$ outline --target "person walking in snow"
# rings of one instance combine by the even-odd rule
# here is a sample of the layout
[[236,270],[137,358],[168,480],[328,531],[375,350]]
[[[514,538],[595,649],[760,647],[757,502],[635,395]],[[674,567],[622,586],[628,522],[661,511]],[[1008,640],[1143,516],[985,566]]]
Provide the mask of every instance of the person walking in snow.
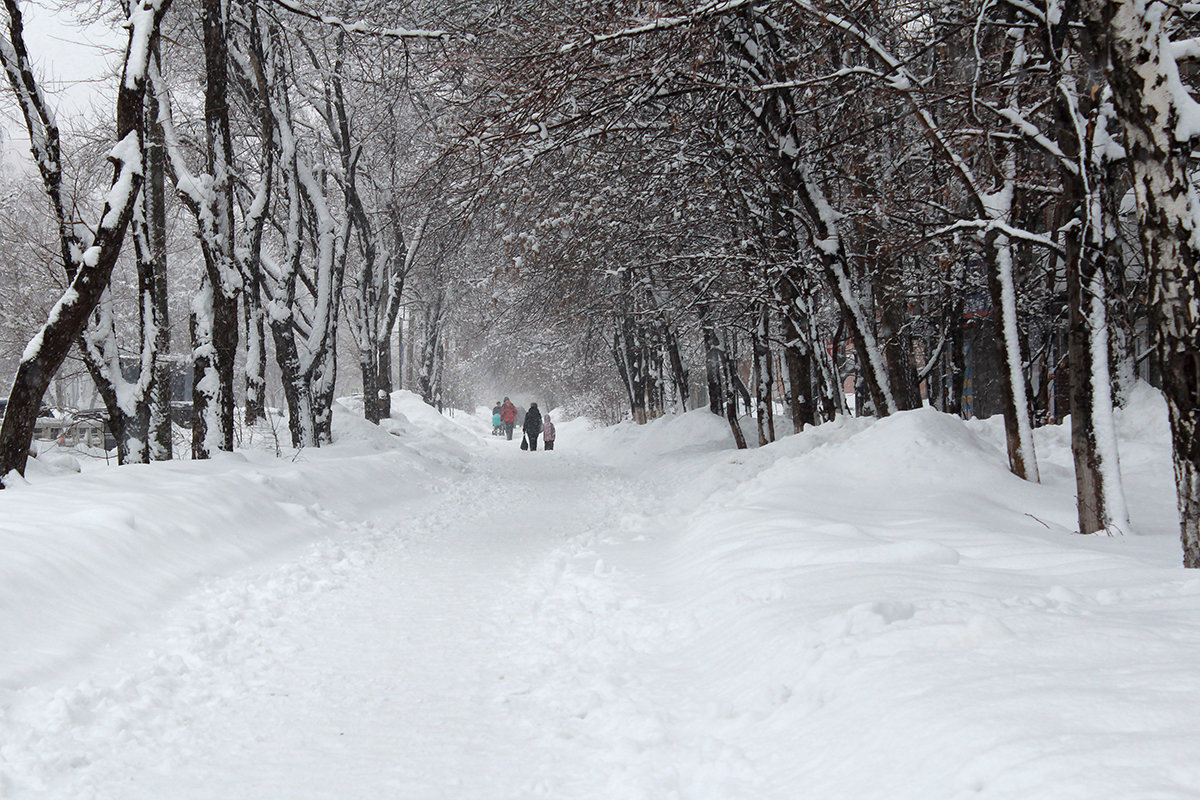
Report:
[[499,436],[503,434],[504,432],[502,425],[502,407],[500,401],[497,401],[492,411],[492,420],[493,428],[492,435]]
[[537,451],[537,437],[541,433],[543,428],[541,415],[536,403],[531,402],[528,410],[525,415],[523,426],[523,430],[528,441],[530,451]]
[[501,420],[504,426],[504,430],[508,440],[512,440],[513,436],[513,432],[517,416],[517,410],[508,397],[505,397],[501,409]]
[[547,414],[544,419],[543,433],[544,447],[545,451],[553,451],[556,436],[555,427],[552,422],[549,414]]

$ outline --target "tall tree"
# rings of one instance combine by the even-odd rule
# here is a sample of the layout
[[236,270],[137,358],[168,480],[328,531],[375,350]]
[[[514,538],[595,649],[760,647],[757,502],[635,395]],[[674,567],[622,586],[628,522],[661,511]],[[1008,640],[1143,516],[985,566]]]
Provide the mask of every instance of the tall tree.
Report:
[[68,213],[63,191],[62,161],[58,126],[42,92],[24,38],[24,21],[17,0],[6,0],[8,36],[0,40],[0,57],[29,132],[34,159],[58,223],[60,255],[69,284],[36,337],[27,345],[14,379],[0,433],[0,488],[11,470],[23,474],[42,397],[73,343],[78,339],[106,289],[134,210],[141,183],[145,118],[143,108],[151,43],[169,4],[169,0],[146,0],[128,7],[125,57],[116,103],[116,144],[112,150],[113,176],[95,230],[81,233]]
[[1127,155],[1133,178],[1142,247],[1150,273],[1154,342],[1162,372],[1162,382],[1169,409],[1184,566],[1200,568],[1200,302],[1200,242],[1200,206],[1193,185],[1189,159],[1200,133],[1200,107],[1181,77],[1179,59],[1197,55],[1194,26],[1179,6],[1157,0],[1084,0],[1082,7],[1094,43],[1088,68],[1093,88],[1106,77],[1125,134]]

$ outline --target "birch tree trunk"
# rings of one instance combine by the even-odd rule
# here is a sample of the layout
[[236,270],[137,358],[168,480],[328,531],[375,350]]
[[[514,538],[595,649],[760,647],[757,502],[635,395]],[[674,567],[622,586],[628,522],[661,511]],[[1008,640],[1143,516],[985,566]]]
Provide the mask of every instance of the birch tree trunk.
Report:
[[757,321],[752,337],[755,392],[755,404],[759,443],[760,447],[775,441],[773,411],[773,392],[774,374],[769,341],[769,311],[764,303],[759,311]]
[[[165,144],[162,126],[158,122],[158,102],[148,81],[146,90],[145,113],[146,138],[143,195],[146,260],[151,277],[151,315],[156,335],[153,379],[150,386],[149,454],[152,461],[167,461],[173,458],[173,428],[171,412],[172,392],[172,375],[169,358],[171,342],[168,299],[166,182],[167,178]],[[158,62],[158,42],[155,36],[150,57]]]
[[1187,165],[1197,134],[1197,105],[1182,83],[1169,38],[1179,7],[1147,0],[1084,0],[1085,17],[1099,53],[1108,55],[1108,76],[1117,112],[1125,130],[1127,157],[1133,174],[1143,251],[1149,268],[1154,341],[1161,365],[1163,389],[1169,408],[1184,567],[1200,568],[1200,299],[1200,210]]

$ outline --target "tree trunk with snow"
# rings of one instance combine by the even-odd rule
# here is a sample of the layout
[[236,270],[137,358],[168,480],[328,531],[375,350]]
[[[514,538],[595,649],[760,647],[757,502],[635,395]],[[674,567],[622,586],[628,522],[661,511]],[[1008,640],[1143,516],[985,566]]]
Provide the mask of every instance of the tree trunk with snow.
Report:
[[728,389],[725,400],[725,414],[737,449],[742,450],[748,447],[743,431],[742,431],[737,413],[737,400],[733,389]]
[[1114,104],[1125,131],[1127,156],[1133,174],[1142,244],[1150,275],[1150,307],[1155,311],[1154,340],[1162,370],[1162,382],[1169,409],[1184,566],[1200,568],[1200,299],[1200,209],[1189,172],[1189,158],[1200,129],[1200,109],[1180,79],[1176,58],[1196,48],[1173,43],[1168,38],[1180,21],[1177,7],[1144,0],[1084,0],[1085,16],[1099,53],[1108,53],[1108,76],[1114,98]]
[[903,274],[899,264],[893,263],[888,256],[877,257],[874,292],[879,308],[879,327],[878,336],[897,410],[909,410],[921,407],[921,397],[913,355],[912,341],[905,329],[906,317],[906,299],[903,294]]
[[265,323],[261,297],[261,287],[257,278],[251,277],[242,296],[246,334],[245,363],[245,400],[244,419],[247,426],[253,425],[265,415],[266,380],[265,373]]
[[815,425],[812,379],[813,367],[813,346],[808,340],[808,326],[806,310],[802,306],[802,299],[792,275],[786,274],[780,276],[774,287],[776,299],[781,307],[781,333],[783,341],[784,395],[783,402],[788,411],[794,433],[799,433],[805,425]]
[[[344,248],[329,259],[330,266],[328,306],[324,316],[324,324],[311,370],[314,422],[319,447],[333,442],[332,426],[333,410],[335,399],[337,368],[337,337],[344,280],[346,252]],[[343,235],[336,241],[345,242],[346,232],[343,226]],[[329,217],[326,211],[319,216]],[[336,243],[330,243],[336,251]]]
[[73,217],[69,216],[62,192],[61,156],[57,126],[34,75],[32,60],[25,45],[22,13],[15,0],[4,0],[8,16],[8,35],[0,44],[0,57],[25,121],[37,167],[58,222],[60,252],[69,285],[51,311],[40,331],[25,349],[15,375],[0,432],[0,489],[9,471],[24,473],[41,399],[72,346],[84,330],[108,283],[133,213],[142,175],[143,115],[148,54],[151,42],[170,0],[133,5],[128,12],[128,39],[116,106],[116,144],[109,156],[114,172],[95,232],[85,240],[76,235]]
[[764,303],[757,316],[757,323],[752,332],[753,372],[755,388],[755,405],[759,444],[761,446],[771,443],[775,438],[773,412],[773,393],[774,373],[770,347],[769,310]]
[[417,379],[418,389],[424,401],[430,405],[437,405],[437,379],[439,350],[438,346],[442,332],[444,305],[444,297],[440,293],[425,306],[421,345],[420,363]]
[[665,331],[665,346],[671,369],[673,404],[677,404],[679,412],[684,412],[688,411],[688,403],[690,394],[689,377],[689,371],[684,365],[678,337],[673,329],[669,327]]
[[[138,270],[140,310],[138,375],[131,380],[126,378],[120,359],[111,291],[105,292],[79,344],[83,359],[106,408],[108,425],[117,443],[118,465],[150,462],[148,443],[150,429],[150,397],[153,390],[154,365],[157,360],[156,345],[158,339],[151,312],[153,301],[153,277],[150,267],[141,256],[142,248],[139,244]],[[142,234],[135,223],[134,239]]]
[[841,334],[835,334],[832,340],[827,343],[823,341],[814,316],[815,304],[811,295],[800,295],[804,303],[805,317],[808,324],[809,340],[812,344],[817,368],[814,370],[820,399],[819,408],[822,418],[826,421],[832,421],[838,414],[848,414],[847,402],[843,387],[842,378],[834,353]]
[[888,416],[897,410],[884,360],[866,313],[852,283],[844,243],[838,231],[837,216],[826,200],[822,191],[806,168],[799,168],[790,179],[803,208],[807,211],[813,246],[819,257],[821,272],[842,314],[859,361],[860,375],[878,416]]
[[725,382],[722,378],[723,366],[722,346],[714,323],[711,318],[711,312],[707,304],[699,301],[696,305],[696,312],[701,332],[701,338],[705,356],[705,370],[709,409],[713,415],[722,415],[725,391]]
[[1028,396],[1016,315],[1015,282],[1013,278],[1012,247],[1006,235],[993,231],[986,239],[987,280],[996,326],[1000,332],[994,343],[1002,369],[1001,379],[1002,405],[1010,470],[1019,477],[1035,482],[1039,481],[1036,457],[1034,450]]
[[759,129],[776,162],[778,178],[785,189],[779,196],[795,199],[788,203],[804,220],[809,244],[817,256],[821,275],[843,314],[860,363],[860,372],[878,416],[886,416],[896,411],[885,363],[873,332],[873,327],[852,284],[845,244],[839,229],[840,215],[833,209],[810,165],[800,157],[797,125],[802,104],[788,85],[785,60],[781,57],[777,30],[764,11],[751,5],[745,12],[745,30],[729,37],[735,57],[732,68],[749,82],[771,88],[743,94],[743,107]]
[[633,420],[638,424],[645,424],[647,420],[646,383],[647,370],[645,362],[645,354],[634,321],[625,313],[616,323],[613,340],[613,354],[623,381]]
[[[394,201],[388,203],[388,213],[391,221],[392,239],[389,258],[385,262],[384,281],[388,288],[383,313],[383,322],[379,337],[375,343],[379,386],[379,413],[381,418],[388,418],[391,414],[391,394],[393,390],[391,353],[390,344],[393,330],[397,331],[398,344],[397,353],[403,354],[403,329],[399,316],[407,279],[423,240],[424,232],[430,217],[428,211],[421,219],[411,240],[405,238],[398,206]],[[403,371],[403,362],[398,364],[401,375]]]
[[[1062,223],[1067,283],[1068,323],[1069,406],[1071,418],[1071,443],[1076,483],[1077,513],[1079,533],[1124,532],[1129,526],[1119,466],[1109,365],[1108,278],[1110,257],[1120,265],[1119,242],[1114,239],[1119,223],[1111,188],[1105,185],[1116,178],[1110,174],[1105,152],[1108,148],[1103,87],[1095,83],[1083,85],[1080,93],[1061,76],[1055,97],[1055,137],[1065,158],[1060,162],[1065,218]],[[1099,78],[1099,71],[1089,77]]]
[[[158,102],[151,85],[147,82],[145,108],[146,137],[143,194],[145,235],[143,239],[146,249],[145,257],[152,284],[150,314],[156,335],[155,346],[154,373],[149,390],[150,395],[149,450],[151,461],[167,461],[173,458],[172,375],[169,358],[171,344],[167,263],[166,156],[163,130],[158,121]],[[155,36],[151,58],[158,61],[158,42]]]
[[222,0],[203,0],[201,11],[205,57],[205,118],[207,169],[212,184],[204,191],[199,214],[201,247],[206,264],[198,294],[192,303],[193,406],[192,459],[208,459],[214,450],[232,451],[234,440],[234,374],[239,335],[238,298],[243,282],[235,254],[233,207],[232,143],[228,101],[228,5]]

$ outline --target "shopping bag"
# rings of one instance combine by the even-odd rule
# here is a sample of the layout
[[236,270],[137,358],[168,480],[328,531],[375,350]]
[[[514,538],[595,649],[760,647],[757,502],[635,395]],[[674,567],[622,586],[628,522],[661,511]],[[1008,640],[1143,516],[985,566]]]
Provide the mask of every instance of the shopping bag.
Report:
[[522,441],[520,446],[521,450],[529,450],[529,444],[526,436],[523,435]]

